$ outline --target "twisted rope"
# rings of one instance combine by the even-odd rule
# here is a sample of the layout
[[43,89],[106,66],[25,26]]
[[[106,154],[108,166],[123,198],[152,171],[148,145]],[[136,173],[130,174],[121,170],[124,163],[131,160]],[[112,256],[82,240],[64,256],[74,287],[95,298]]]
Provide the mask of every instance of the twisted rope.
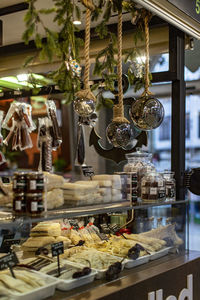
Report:
[[123,96],[122,75],[122,11],[120,11],[118,15],[118,62],[117,66],[118,82],[118,105],[115,105],[113,109],[113,121],[119,123],[129,123],[129,122],[124,116]]
[[92,11],[96,8],[95,7],[92,1],[90,0],[81,0],[82,4],[88,9],[91,11]]
[[85,61],[84,80],[84,89],[76,93],[76,97],[80,98],[84,98],[91,99],[95,102],[96,102],[96,98],[92,92],[91,92],[89,83],[90,67],[90,31],[91,15],[91,11],[92,11],[96,8],[91,0],[81,0],[82,4],[86,7],[86,19],[85,34],[85,38],[84,55]]
[[85,61],[84,81],[84,87],[85,89],[89,89],[89,82],[90,64],[90,59],[89,55],[90,47],[90,24],[91,12],[89,8],[87,8],[86,13],[86,21],[85,38],[85,45],[84,49]]
[[149,84],[150,86],[149,79],[149,47],[149,27],[148,25],[149,21],[149,17],[147,13],[144,18],[145,35],[145,52],[146,56],[145,67],[145,88],[143,94],[142,92],[142,96],[151,95],[153,94],[149,91]]

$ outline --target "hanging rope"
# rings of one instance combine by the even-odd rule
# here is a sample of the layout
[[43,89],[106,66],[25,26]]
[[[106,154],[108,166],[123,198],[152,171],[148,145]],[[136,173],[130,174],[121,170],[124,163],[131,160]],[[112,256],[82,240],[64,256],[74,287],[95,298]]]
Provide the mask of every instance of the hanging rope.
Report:
[[152,94],[149,90],[149,84],[150,86],[149,77],[149,18],[150,18],[148,14],[147,13],[144,17],[144,21],[145,35],[145,53],[146,57],[145,66],[145,89],[143,93],[142,94],[142,98],[143,96],[152,95]]
[[91,99],[96,102],[96,98],[92,92],[91,92],[89,83],[90,67],[90,32],[91,14],[91,10],[92,12],[95,8],[92,1],[90,0],[81,0],[82,4],[86,7],[86,17],[85,36],[85,40],[84,55],[85,61],[84,80],[84,89],[76,93],[76,96],[79,98],[84,98]]
[[129,122],[124,116],[123,94],[122,77],[122,11],[120,11],[118,15],[118,63],[117,67],[118,81],[118,105],[115,105],[113,109],[113,121],[117,123],[129,123]]

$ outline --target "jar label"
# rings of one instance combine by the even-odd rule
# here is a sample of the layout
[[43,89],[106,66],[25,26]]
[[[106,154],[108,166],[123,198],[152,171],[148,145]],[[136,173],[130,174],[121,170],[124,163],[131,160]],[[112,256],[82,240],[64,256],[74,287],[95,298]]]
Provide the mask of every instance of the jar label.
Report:
[[20,204],[22,204],[21,201],[15,201],[15,209],[17,210],[21,210],[22,205]]
[[40,211],[40,212],[44,210],[43,202],[39,202],[38,205],[38,211]]
[[166,194],[164,187],[163,189],[159,189],[158,196],[160,199],[163,198],[165,198]]
[[150,195],[157,195],[157,188],[153,187],[151,188],[150,189]]
[[15,190],[17,186],[17,182],[16,178],[13,182],[13,187]]
[[160,180],[158,182],[158,187],[163,187],[163,182],[164,181]]
[[147,188],[143,187],[141,190],[141,192],[142,194],[146,194],[147,192]]
[[174,198],[175,196],[175,188],[171,187],[169,189],[169,186],[166,190],[166,196],[170,198]]
[[30,180],[29,182],[29,186],[30,190],[36,190],[36,180]]
[[36,202],[31,202],[31,212],[37,212],[38,210],[38,203]]

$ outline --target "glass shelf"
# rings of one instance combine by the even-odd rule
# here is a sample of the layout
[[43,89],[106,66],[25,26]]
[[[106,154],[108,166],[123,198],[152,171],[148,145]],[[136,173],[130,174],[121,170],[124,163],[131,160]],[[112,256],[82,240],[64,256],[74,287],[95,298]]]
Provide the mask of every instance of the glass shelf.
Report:
[[32,218],[25,216],[14,216],[11,211],[0,211],[0,225],[6,224],[9,225],[19,223],[35,223],[41,221],[53,220],[57,219],[70,218],[83,216],[88,216],[109,213],[116,212],[120,212],[127,211],[133,209],[147,209],[147,208],[163,206],[188,204],[190,200],[179,200],[181,201],[176,201],[159,203],[143,204],[131,206],[129,201],[117,203],[112,203],[86,206],[71,208],[64,208],[53,210],[46,212],[43,216]]

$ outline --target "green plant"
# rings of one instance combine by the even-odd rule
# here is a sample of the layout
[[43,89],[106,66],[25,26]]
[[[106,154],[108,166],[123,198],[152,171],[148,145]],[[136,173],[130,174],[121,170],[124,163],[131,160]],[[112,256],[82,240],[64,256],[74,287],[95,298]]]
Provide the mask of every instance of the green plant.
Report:
[[[76,92],[80,90],[81,82],[80,78],[74,76],[72,70],[66,68],[65,62],[70,56],[79,62],[79,49],[83,44],[83,40],[77,37],[78,28],[73,24],[73,16],[75,13],[80,20],[81,13],[85,14],[85,10],[81,11],[78,5],[74,4],[72,0],[53,0],[53,8],[36,9],[37,0],[27,0],[29,7],[24,19],[26,25],[26,29],[23,35],[23,40],[27,45],[32,38],[38,50],[36,55],[27,57],[24,66],[27,67],[39,56],[41,60],[47,59],[51,62],[56,55],[60,63],[59,68],[48,75],[59,87],[61,91],[65,92],[67,99],[67,103],[72,101]],[[99,0],[91,16],[91,21],[96,21],[101,20],[94,30],[99,39],[107,39],[107,43],[104,49],[99,52],[96,58],[93,74],[102,77],[103,87],[98,88],[102,84],[93,85],[92,90],[99,88],[98,100],[98,109],[103,105],[110,108],[113,104],[112,100],[108,99],[103,100],[102,91],[107,90],[113,91],[114,87],[114,82],[117,78],[116,73],[116,69],[117,63],[116,59],[117,49],[117,43],[116,34],[109,31],[107,26],[113,13],[117,13],[122,10],[131,13],[132,17],[143,16],[143,11],[137,9],[134,2],[128,0],[124,1],[120,0]],[[133,35],[133,48],[129,51],[124,52],[125,62],[134,61],[139,54],[137,44],[138,40],[142,40],[144,35],[143,30],[143,23],[139,20],[137,23],[136,29]],[[129,67],[128,75],[130,82],[135,85],[135,91],[144,86],[144,78],[137,78]],[[60,28],[57,32],[50,30],[44,22],[42,16],[47,14],[52,15],[53,21],[57,23]],[[41,25],[46,36],[45,42],[38,29]],[[107,9],[103,10],[104,6]]]
[[53,164],[54,167],[56,172],[63,172],[65,169],[67,165],[67,163],[63,158],[59,158],[55,160]]

